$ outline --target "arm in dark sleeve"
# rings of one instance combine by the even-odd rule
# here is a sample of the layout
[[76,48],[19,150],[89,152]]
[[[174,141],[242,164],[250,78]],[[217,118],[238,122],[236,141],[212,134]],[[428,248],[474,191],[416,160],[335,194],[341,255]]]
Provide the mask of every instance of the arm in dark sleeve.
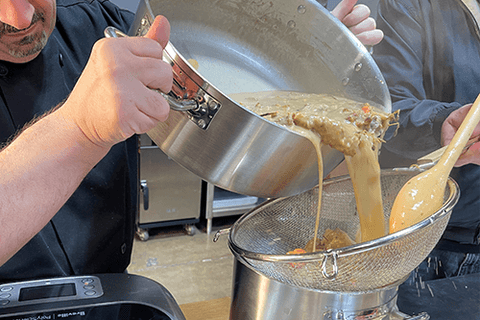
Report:
[[110,1],[100,1],[103,9],[106,20],[110,22],[110,25],[114,26],[126,33],[129,29],[134,19],[134,14],[128,10],[120,8],[114,4]]
[[396,128],[391,128],[385,137],[388,142],[382,147],[395,154],[411,159],[416,159],[440,147],[440,133],[441,125],[448,114],[460,107],[460,103],[445,103],[436,98],[436,90],[439,90],[435,72],[435,62],[434,51],[437,44],[435,37],[435,31],[429,20],[431,8],[427,1],[391,0],[381,0],[379,6],[377,27],[383,31],[385,36],[382,42],[375,47],[374,57],[385,78],[391,94],[393,110],[400,110],[400,120],[397,136],[392,136]]

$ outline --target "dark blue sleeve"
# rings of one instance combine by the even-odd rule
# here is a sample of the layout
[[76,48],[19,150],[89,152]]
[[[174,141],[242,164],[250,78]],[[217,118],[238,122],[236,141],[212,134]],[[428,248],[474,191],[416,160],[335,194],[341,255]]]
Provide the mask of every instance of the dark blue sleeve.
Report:
[[435,68],[447,67],[434,64],[436,60],[434,51],[438,45],[436,37],[437,31],[433,23],[429,20],[433,11],[429,1],[403,0],[381,0],[378,7],[377,27],[383,31],[385,35],[384,39],[374,49],[374,57],[385,78],[391,94],[393,110],[400,110],[400,124],[397,133],[394,137],[395,128],[391,128],[385,137],[388,142],[382,146],[395,154],[414,160],[440,147],[440,133],[441,125],[446,117],[453,111],[462,105],[457,102],[439,102],[449,100],[442,100],[439,93],[442,89]]
[[99,1],[101,11],[105,19],[109,24],[118,28],[124,32],[128,32],[129,29],[134,19],[134,13],[131,12],[125,9],[120,8],[108,0]]

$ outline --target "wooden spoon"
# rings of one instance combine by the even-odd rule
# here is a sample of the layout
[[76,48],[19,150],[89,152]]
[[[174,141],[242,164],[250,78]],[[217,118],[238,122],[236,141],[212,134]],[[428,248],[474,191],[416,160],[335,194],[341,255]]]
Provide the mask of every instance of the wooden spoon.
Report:
[[394,201],[390,216],[389,225],[390,234],[413,225],[425,219],[440,209],[443,204],[445,190],[449,175],[454,165],[460,156],[474,129],[480,120],[480,94],[472,106],[455,135],[436,165],[429,169],[411,178],[402,188]]

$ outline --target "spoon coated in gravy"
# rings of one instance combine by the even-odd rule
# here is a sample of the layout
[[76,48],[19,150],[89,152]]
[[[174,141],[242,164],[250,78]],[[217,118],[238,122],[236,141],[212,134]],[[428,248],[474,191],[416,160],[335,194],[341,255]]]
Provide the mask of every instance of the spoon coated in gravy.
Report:
[[449,175],[454,165],[460,156],[474,129],[480,120],[480,95],[479,95],[450,143],[436,165],[429,169],[411,178],[402,188],[395,199],[391,212],[389,222],[389,229],[390,233],[398,231],[411,226],[423,220],[433,214],[440,209],[443,203],[445,190]]

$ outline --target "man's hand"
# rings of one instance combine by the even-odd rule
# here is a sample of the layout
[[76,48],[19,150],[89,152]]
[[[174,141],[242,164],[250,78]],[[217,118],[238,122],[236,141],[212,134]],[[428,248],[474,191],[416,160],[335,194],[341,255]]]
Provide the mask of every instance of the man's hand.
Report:
[[[468,104],[458,109],[450,114],[444,122],[442,126],[441,135],[442,145],[446,145],[450,143],[461,124],[465,118],[470,109],[473,104]],[[471,163],[475,164],[480,165],[480,142],[475,142],[477,141],[480,140],[480,124],[478,124],[474,130],[467,146],[467,147],[471,144],[470,146],[463,154],[458,160],[455,165],[457,167],[467,164]],[[476,143],[472,144],[472,142]]]
[[376,23],[373,18],[369,17],[371,12],[368,6],[362,4],[356,5],[357,0],[342,0],[334,9],[331,13],[337,18],[365,45],[372,46],[379,43],[383,38],[384,35],[382,31],[376,28]]
[[162,52],[169,39],[170,27],[168,20],[162,16],[158,16],[145,37],[112,38],[99,40],[94,46],[88,62],[80,78],[68,99],[60,109],[65,119],[74,121],[88,140],[98,146],[108,149],[115,144],[126,139],[136,133],[144,133],[150,130],[160,121],[166,121],[170,108],[166,101],[160,94],[149,89],[153,88],[167,93],[171,90],[173,78],[171,66],[162,60]]

